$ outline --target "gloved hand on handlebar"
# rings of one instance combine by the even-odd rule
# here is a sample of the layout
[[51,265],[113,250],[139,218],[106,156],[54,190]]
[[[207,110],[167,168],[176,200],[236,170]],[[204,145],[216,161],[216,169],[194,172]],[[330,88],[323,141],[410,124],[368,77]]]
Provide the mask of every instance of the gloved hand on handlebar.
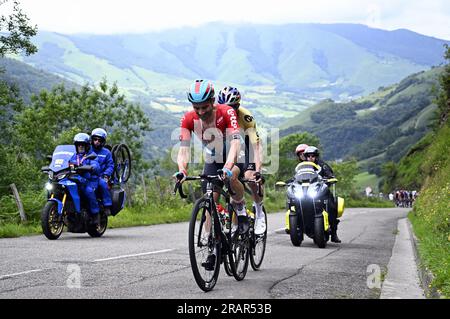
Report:
[[228,179],[232,177],[233,174],[231,170],[225,167],[222,169],[223,173],[223,179],[228,178]]
[[263,175],[259,172],[255,172],[254,175],[254,177],[257,183],[265,184],[263,183],[265,183],[265,179]]
[[187,171],[185,170],[183,170],[181,171],[176,172],[173,176],[173,177],[178,180],[176,181],[182,182],[186,179],[187,175]]

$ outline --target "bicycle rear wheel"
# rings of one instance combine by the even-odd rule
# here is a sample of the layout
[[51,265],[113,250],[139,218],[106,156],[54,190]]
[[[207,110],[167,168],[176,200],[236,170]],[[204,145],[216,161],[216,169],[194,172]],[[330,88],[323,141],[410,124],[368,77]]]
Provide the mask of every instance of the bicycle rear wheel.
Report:
[[[234,277],[237,281],[241,281],[245,278],[248,268],[249,260],[250,244],[249,231],[245,234],[239,234],[238,228],[231,236],[231,255],[230,262],[233,262],[234,268],[232,265],[231,268]],[[235,212],[232,213],[235,214]]]
[[[253,230],[252,235],[251,242],[250,259],[250,263],[252,267],[255,271],[259,270],[264,258],[266,246],[267,234],[267,214],[264,205],[262,208],[265,216],[266,230],[262,235],[256,235]],[[255,208],[253,206],[253,212],[256,218]]]
[[216,284],[220,269],[220,263],[221,249],[219,235],[215,233],[214,227],[211,227],[215,221],[212,215],[211,209],[208,200],[203,198],[197,201],[193,209],[189,227],[189,250],[191,266],[196,283],[205,292],[212,290]]

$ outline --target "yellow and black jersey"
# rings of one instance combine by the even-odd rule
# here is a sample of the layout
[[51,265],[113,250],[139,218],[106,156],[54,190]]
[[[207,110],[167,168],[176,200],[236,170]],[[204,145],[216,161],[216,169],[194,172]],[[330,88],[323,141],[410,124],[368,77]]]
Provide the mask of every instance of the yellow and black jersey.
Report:
[[259,142],[259,136],[257,131],[256,122],[250,111],[241,106],[240,106],[237,111],[239,127],[243,129],[245,133],[246,139],[247,142],[247,136],[252,144],[255,144]]

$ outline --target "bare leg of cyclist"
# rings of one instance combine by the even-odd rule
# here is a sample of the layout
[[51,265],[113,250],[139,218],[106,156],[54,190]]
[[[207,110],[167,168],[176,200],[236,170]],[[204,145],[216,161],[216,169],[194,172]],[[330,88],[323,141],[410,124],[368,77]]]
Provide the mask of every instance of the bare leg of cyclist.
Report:
[[[207,244],[211,231],[211,215],[207,212],[204,226],[204,231],[202,236],[202,240],[204,244]],[[203,267],[208,271],[213,271],[216,258],[214,252],[210,252],[207,257],[205,261],[202,263],[202,267]],[[220,194],[217,192],[213,192],[214,202],[218,203],[219,198]]]
[[[259,216],[263,213],[262,208],[262,199],[258,194],[258,186],[254,183],[248,183],[248,185],[252,193],[252,197],[254,202],[257,206],[256,211],[256,215]],[[245,173],[245,179],[255,179],[254,175],[255,171],[247,170]]]
[[[254,201],[255,211],[255,234],[258,235],[265,233],[266,229],[265,216],[262,207],[262,200],[263,200],[258,194],[258,186],[254,183],[248,183],[249,187],[252,193],[252,197]],[[245,173],[245,179],[255,179],[254,175],[255,171],[247,170]]]
[[[211,231],[211,216],[208,212],[208,214],[206,214],[206,218],[204,226],[204,234],[209,235]],[[214,202],[217,203],[219,199],[220,193],[216,192],[213,192]]]
[[244,192],[244,187],[238,178],[240,173],[240,170],[238,166],[234,166],[232,170],[233,175],[230,180],[230,184],[233,191],[236,194],[232,196],[232,203],[235,210],[238,216],[238,222],[239,232],[242,234],[247,232],[249,227],[249,223],[245,205]]

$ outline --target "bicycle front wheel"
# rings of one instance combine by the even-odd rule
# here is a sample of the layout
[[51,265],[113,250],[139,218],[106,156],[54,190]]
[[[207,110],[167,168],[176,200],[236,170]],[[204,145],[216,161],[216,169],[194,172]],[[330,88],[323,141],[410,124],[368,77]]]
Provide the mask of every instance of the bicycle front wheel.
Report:
[[224,268],[225,271],[228,276],[232,277],[233,275],[232,268],[231,270],[231,265],[229,261],[228,255],[225,255],[223,260]]
[[196,283],[203,291],[207,292],[213,289],[217,281],[220,269],[220,263],[221,249],[220,245],[219,234],[216,234],[213,225],[215,221],[211,210],[211,206],[208,200],[202,198],[197,201],[193,209],[189,227],[189,250],[191,266]]

